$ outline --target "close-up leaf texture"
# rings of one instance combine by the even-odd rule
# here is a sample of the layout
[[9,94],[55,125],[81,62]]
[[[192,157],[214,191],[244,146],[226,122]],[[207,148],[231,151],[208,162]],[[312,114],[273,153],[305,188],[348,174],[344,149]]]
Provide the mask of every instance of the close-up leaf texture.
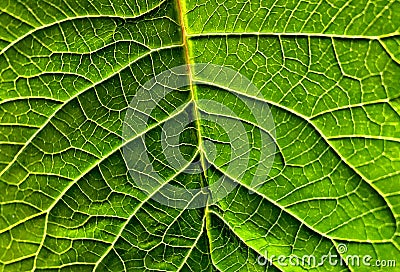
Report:
[[[0,271],[266,271],[400,271],[397,267],[376,267],[376,260],[398,260],[400,247],[400,0],[326,0],[238,0],[1,0],[0,5]],[[138,89],[158,74],[175,67],[197,63],[218,65],[236,71],[249,80],[259,91],[259,95],[250,95],[227,84],[213,85],[193,81],[185,88],[173,90],[151,112],[145,130],[123,137],[124,118]],[[174,208],[154,200],[157,189],[152,192],[143,191],[129,172],[123,152],[124,146],[142,139],[152,166],[169,184],[186,188],[200,188],[222,178],[236,185],[224,198],[196,209]],[[192,174],[170,166],[162,146],[162,127],[183,107],[191,107],[194,119],[179,136],[179,149],[187,161],[208,163],[203,172]],[[243,137],[248,138],[246,171],[238,178],[229,175],[227,168],[234,153],[227,131],[218,122],[228,124],[233,120],[242,124]],[[250,185],[260,163],[263,134],[274,135],[275,149],[270,169],[257,187]],[[313,255],[319,261],[329,254],[337,255],[340,263],[292,264],[288,260],[259,263],[260,257]],[[273,131],[268,131],[252,112],[267,105],[274,122]],[[200,100],[218,102],[231,110],[232,117],[202,106]],[[348,256],[371,256],[371,266],[350,262]],[[217,156],[212,158],[201,145],[213,141]],[[219,118],[213,123],[208,116]]]

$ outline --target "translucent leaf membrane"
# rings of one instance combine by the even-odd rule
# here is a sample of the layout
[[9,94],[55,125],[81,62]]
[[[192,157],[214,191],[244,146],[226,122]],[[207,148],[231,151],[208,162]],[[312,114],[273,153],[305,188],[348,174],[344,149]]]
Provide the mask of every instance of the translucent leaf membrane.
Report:
[[[400,1],[276,1],[268,3],[261,1],[113,1],[9,1],[0,2],[0,192],[0,271],[367,271],[376,271],[374,266],[357,266],[349,262],[332,266],[327,261],[313,266],[292,264],[285,262],[260,263],[260,257],[313,255],[318,260],[329,253],[345,261],[349,256],[370,256],[374,260],[396,259],[399,254],[400,97],[398,89],[400,85]],[[229,80],[215,82],[193,78],[189,86],[171,92],[151,113],[143,131],[123,137],[125,116],[138,89],[162,72],[181,65],[207,63],[236,70],[257,88],[257,94],[233,86]],[[122,149],[128,145],[133,148],[143,142],[151,165],[167,184],[189,189],[197,189],[222,179],[236,186],[224,199],[205,207],[195,209],[170,207],[153,200],[153,195],[162,194],[157,187],[151,192],[142,190],[129,172]],[[201,173],[189,174],[185,165],[175,169],[165,154],[162,135],[163,128],[185,106],[195,119],[179,136],[178,149],[188,162],[202,161],[207,166]],[[233,151],[228,129],[218,123],[242,123],[241,139],[248,143],[246,152]],[[245,172],[233,176],[229,167],[233,153],[248,159]],[[267,105],[273,119],[274,127],[258,119]],[[259,175],[258,167],[270,167],[267,175]],[[203,101],[214,101],[224,106],[219,109]],[[270,137],[273,147],[262,143],[263,137]],[[270,157],[262,157],[264,148],[271,148]],[[206,142],[213,143],[213,154],[207,148]],[[263,163],[272,157],[271,166]],[[253,185],[255,176],[261,181]]]

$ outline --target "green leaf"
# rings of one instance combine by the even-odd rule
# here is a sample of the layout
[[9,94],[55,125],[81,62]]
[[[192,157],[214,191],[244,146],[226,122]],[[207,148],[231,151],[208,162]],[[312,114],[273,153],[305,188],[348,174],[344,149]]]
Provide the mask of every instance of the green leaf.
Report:
[[[0,271],[376,271],[377,259],[389,265],[400,254],[400,182],[400,1],[228,1],[178,0],[148,1],[96,0],[6,1],[0,4]],[[160,101],[147,100],[155,105],[146,117],[142,131],[132,130],[124,135],[132,104],[139,90],[158,75],[188,64],[187,86],[173,89]],[[165,194],[166,183],[190,191],[222,181],[224,197],[194,210],[181,194],[172,199]],[[192,115],[192,120],[179,134],[177,146],[187,164],[173,165],[174,156],[166,155],[163,127],[184,115]],[[164,182],[157,188],[143,189],[127,163],[130,159],[140,167],[144,155],[149,159],[151,168]],[[237,72],[258,90],[240,88],[223,72],[215,70],[202,79],[197,64],[207,64]],[[315,266],[305,263],[293,265],[289,256],[311,256],[316,258]],[[198,162],[201,171],[194,173],[186,170],[192,162]],[[332,265],[325,259],[328,254],[337,255],[338,264]],[[265,157],[264,137],[274,141]],[[361,262],[365,256],[371,256],[370,267]],[[125,150],[136,152],[139,156],[127,158]],[[157,201],[157,197],[175,204],[167,206]],[[360,257],[360,266],[353,262],[354,255]],[[238,134],[234,141],[229,136],[234,132]],[[262,179],[255,186],[252,182],[255,178]],[[282,262],[276,258],[281,255],[287,257]],[[173,206],[181,200],[184,207]]]

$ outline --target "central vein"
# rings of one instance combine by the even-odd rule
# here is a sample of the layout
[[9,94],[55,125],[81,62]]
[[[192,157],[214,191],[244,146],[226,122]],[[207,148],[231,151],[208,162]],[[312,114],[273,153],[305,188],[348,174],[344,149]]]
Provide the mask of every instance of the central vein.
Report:
[[200,116],[199,110],[196,102],[197,100],[197,96],[195,91],[195,87],[193,83],[193,73],[191,65],[189,45],[188,36],[186,32],[186,27],[184,13],[185,15],[185,3],[181,0],[176,0],[177,11],[179,18],[179,23],[181,27],[182,39],[184,53],[184,57],[188,76],[189,76],[189,86],[190,90],[191,102],[193,106],[193,112],[197,134],[198,146],[200,158],[200,162],[202,170],[202,173],[200,182],[202,187],[207,186],[206,163],[204,152],[204,147],[202,139],[201,131]]

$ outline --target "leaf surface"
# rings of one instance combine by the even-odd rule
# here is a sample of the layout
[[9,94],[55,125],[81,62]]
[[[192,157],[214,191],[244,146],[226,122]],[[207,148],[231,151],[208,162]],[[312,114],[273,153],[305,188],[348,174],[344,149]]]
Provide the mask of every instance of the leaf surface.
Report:
[[[333,266],[326,261],[313,266],[290,264],[288,259],[267,266],[258,264],[259,257],[314,255],[318,261],[326,254],[334,254],[345,260],[353,255],[370,255],[373,260],[393,260],[399,253],[400,95],[400,1],[276,1],[269,3],[261,1],[136,1],[102,0],[90,1],[58,0],[47,3],[35,1],[3,1],[0,5],[0,232],[0,271],[9,271],[344,271],[375,271],[376,267],[359,267],[347,261]],[[214,84],[196,78],[196,70],[190,71],[193,77],[186,88],[172,90],[151,113],[143,130],[124,135],[125,116],[138,89],[163,71],[182,65],[208,63],[237,71],[258,89],[257,95],[231,85],[228,80]],[[144,192],[133,178],[125,162],[124,148],[134,148],[143,142],[152,166],[166,183],[192,190],[222,180],[236,185],[226,197],[217,202],[198,209],[180,209],[160,204],[151,197],[161,193],[158,189]],[[186,109],[195,119],[179,136],[179,148],[188,163],[200,161],[204,167],[201,173],[187,174],[188,164],[173,168],[163,146],[162,129],[165,124],[177,119]],[[276,146],[270,171],[256,188],[251,183],[263,161],[262,137],[272,137]],[[217,124],[235,127],[238,121],[243,126],[237,141],[245,139],[249,144],[235,150],[227,128]],[[248,157],[247,170],[240,175],[233,175],[228,163]],[[273,128],[256,118],[267,105],[275,124]],[[201,101],[215,101],[229,110],[224,112]],[[207,142],[213,142],[217,156],[212,157],[205,147]]]

